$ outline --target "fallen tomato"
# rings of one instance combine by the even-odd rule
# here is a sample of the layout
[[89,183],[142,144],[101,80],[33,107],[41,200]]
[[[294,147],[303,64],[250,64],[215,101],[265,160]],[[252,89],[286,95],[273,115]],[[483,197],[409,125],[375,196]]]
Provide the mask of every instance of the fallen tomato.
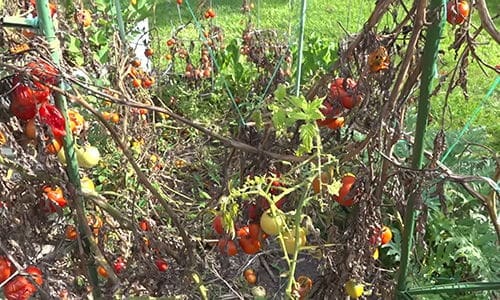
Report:
[[293,292],[297,294],[299,300],[305,299],[312,288],[313,283],[312,279],[307,276],[301,275],[296,280],[296,282],[294,288],[293,287]]
[[254,270],[250,268],[249,268],[245,270],[243,275],[245,279],[249,285],[253,285],[256,284],[257,280],[257,278],[256,274]]
[[60,206],[58,207],[63,208],[67,206],[67,201],[64,197],[64,195],[62,190],[59,186],[54,187],[48,186],[43,187],[43,191],[48,200],[50,200],[50,201],[47,206],[50,212],[52,212],[52,213],[57,211],[57,209],[55,205]]

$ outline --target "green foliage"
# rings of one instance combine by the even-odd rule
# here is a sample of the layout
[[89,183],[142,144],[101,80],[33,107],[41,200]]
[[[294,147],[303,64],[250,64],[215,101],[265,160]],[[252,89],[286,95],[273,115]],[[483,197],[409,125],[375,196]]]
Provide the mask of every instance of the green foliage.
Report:
[[319,130],[315,122],[318,118],[322,120],[323,116],[319,110],[322,104],[323,99],[318,98],[313,101],[309,102],[302,96],[286,96],[287,92],[285,86],[281,85],[275,90],[275,101],[268,106],[272,113],[272,122],[277,131],[278,135],[284,135],[287,129],[300,120],[302,123],[299,128],[300,139],[301,143],[297,151],[298,156],[299,155],[310,152],[314,146],[314,138],[319,135]]

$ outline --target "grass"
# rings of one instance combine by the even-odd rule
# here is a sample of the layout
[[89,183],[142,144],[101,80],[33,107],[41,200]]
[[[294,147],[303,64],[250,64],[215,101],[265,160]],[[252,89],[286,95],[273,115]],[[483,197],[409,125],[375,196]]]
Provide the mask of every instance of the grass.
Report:
[[[164,41],[180,23],[192,19],[192,15],[188,8],[188,1],[194,14],[199,18],[199,24],[207,25],[208,21],[202,17],[203,12],[210,6],[217,12],[217,16],[212,22],[224,29],[227,43],[233,39],[241,39],[241,34],[246,23],[246,18],[241,12],[241,1],[207,0],[204,7],[198,7],[198,1],[185,0],[178,12],[175,0],[160,0],[152,20],[158,34],[157,42],[161,52],[165,50]],[[330,43],[330,47],[335,47],[340,39],[347,33],[355,33],[360,31],[375,5],[373,1],[368,2],[364,0],[350,0],[346,2],[334,2],[327,0],[308,1],[305,32],[306,36],[306,49],[315,45],[308,45],[307,41],[313,36],[320,37]],[[459,88],[455,89],[448,99],[449,108],[446,115],[446,130],[461,130],[483,99],[495,78],[495,72],[489,69],[484,73],[476,61],[471,59],[467,77],[468,82],[469,98],[465,99],[464,95]],[[252,12],[252,20],[257,28],[277,29],[288,39],[293,47],[297,42],[297,29],[299,21],[299,1],[277,0],[254,0],[255,7]],[[500,148],[500,124],[497,119],[500,114],[500,108],[498,100],[498,89],[486,102],[472,126],[485,126],[488,134],[488,144],[499,152]],[[500,46],[493,41],[484,31],[477,39],[480,43],[475,52],[484,60],[492,65],[499,64],[493,59],[500,57]],[[448,50],[448,46],[453,42],[454,34],[454,29],[447,24],[441,46],[445,52],[437,69],[441,72],[449,72],[455,67],[456,59],[453,51]],[[431,114],[434,120],[439,120],[444,102],[444,88],[433,101]],[[196,24],[183,33],[187,39],[196,39],[199,33]],[[392,16],[386,15],[379,25],[378,31],[393,24]],[[500,6],[494,0],[487,1],[491,13],[499,10]],[[473,24],[480,24],[476,13],[473,16]],[[500,28],[500,23],[497,17],[496,25]],[[437,126],[440,122],[435,122],[430,126]],[[409,8],[412,2],[406,1]]]

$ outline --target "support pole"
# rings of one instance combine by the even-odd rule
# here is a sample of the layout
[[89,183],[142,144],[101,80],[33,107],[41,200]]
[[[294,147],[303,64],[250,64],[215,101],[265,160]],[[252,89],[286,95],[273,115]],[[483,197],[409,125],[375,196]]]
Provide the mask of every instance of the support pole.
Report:
[[[421,169],[423,165],[424,153],[424,140],[427,124],[430,105],[430,97],[432,90],[432,81],[436,72],[436,64],[438,53],[440,40],[444,26],[445,0],[431,0],[427,14],[427,20],[430,24],[427,31],[426,40],[423,51],[422,66],[422,72],[417,117],[415,141],[412,158],[412,167],[416,169]],[[404,222],[404,230],[402,242],[402,247],[400,267],[397,288],[398,295],[401,295],[406,289],[409,263],[410,261],[410,252],[413,245],[413,240],[415,228],[415,224],[418,211],[415,207],[415,201],[416,195],[411,195],[407,204]]]
[[[99,298],[98,279],[91,242],[92,234],[89,235],[90,230],[86,223],[84,200],[81,190],[81,184],[78,169],[78,165],[75,152],[74,139],[69,124],[67,112],[67,102],[65,97],[59,93],[54,94],[56,105],[65,119],[65,128],[66,134],[63,140],[63,145],[67,164],[66,171],[70,182],[74,190],[75,195],[74,199],[77,213],[77,218],[79,226],[79,231],[81,235],[86,253],[89,262],[87,267],[91,283],[94,288],[93,293],[94,297]],[[39,27],[47,40],[53,61],[55,65],[59,66],[62,57],[60,45],[55,33],[55,29],[49,11],[48,0],[37,0],[36,3],[37,14],[39,18]],[[64,88],[62,83],[59,84]]]
[[305,20],[306,18],[307,0],[302,0],[301,3],[301,10],[300,21],[299,34],[298,47],[297,70],[295,90],[295,96],[299,96],[300,95],[300,91],[302,71],[303,54],[304,42]]

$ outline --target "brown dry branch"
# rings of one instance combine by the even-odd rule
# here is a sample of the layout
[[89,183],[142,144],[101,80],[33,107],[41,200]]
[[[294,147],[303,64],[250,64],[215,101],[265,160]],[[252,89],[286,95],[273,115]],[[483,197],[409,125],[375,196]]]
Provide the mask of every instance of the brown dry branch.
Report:
[[478,9],[480,20],[481,18],[481,24],[490,35],[496,42],[496,43],[500,43],[500,33],[496,28],[495,24],[492,19],[489,13],[489,11],[485,0],[476,0],[476,8]]

